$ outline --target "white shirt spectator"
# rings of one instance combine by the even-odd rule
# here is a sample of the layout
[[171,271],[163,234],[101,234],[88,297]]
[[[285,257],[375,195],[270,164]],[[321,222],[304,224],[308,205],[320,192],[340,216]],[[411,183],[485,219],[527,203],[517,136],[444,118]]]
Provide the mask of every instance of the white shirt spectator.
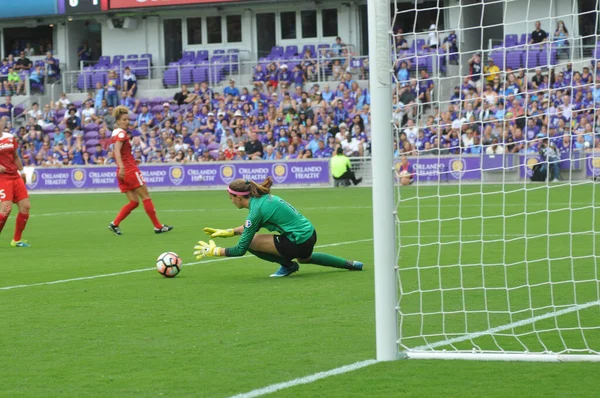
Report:
[[404,133],[405,133],[408,140],[413,145],[418,135],[418,128],[415,126],[408,126],[404,129]]
[[67,108],[70,103],[71,105],[71,101],[65,96],[63,96],[56,102],[59,102],[62,106],[63,108]]
[[432,47],[437,47],[438,45],[438,35],[436,29],[437,29],[435,24],[432,24],[429,28],[429,35],[428,33],[429,39],[429,46]]
[[350,140],[346,139],[342,141],[341,142],[341,146],[344,152],[344,155],[349,156],[353,156],[359,152],[359,150],[360,142],[355,138],[351,137]]
[[38,110],[30,109],[27,113],[28,116],[33,118],[36,120],[40,119],[42,117],[42,113],[41,110],[37,109]]
[[504,154],[504,148],[502,145],[498,144],[496,145],[491,145],[486,148],[486,154],[489,155],[500,154]]
[[88,108],[84,108],[81,112],[83,118],[83,122],[88,123],[92,121],[92,116],[96,115],[95,114],[95,109],[92,107]]

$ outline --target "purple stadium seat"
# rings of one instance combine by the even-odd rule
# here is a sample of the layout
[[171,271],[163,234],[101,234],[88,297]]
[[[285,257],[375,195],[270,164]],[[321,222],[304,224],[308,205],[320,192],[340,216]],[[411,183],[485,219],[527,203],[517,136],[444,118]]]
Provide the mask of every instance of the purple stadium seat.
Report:
[[504,59],[504,51],[494,51],[491,53],[491,57],[494,62],[501,70],[505,70],[504,64],[505,60]]
[[47,133],[47,134],[51,141],[54,139],[55,134],[52,132],[51,132]]
[[227,53],[239,54],[240,50],[236,48],[231,48],[227,50]]
[[84,131],[88,132],[91,131],[97,131],[99,127],[96,123],[90,123],[86,125],[85,124]]
[[98,65],[109,65],[110,63],[110,57],[108,56],[100,56],[98,61]]
[[91,82],[91,77],[92,75],[90,71],[85,71],[84,69],[78,76],[77,82],[77,86],[78,90],[82,91],[86,91],[93,87],[92,83]]
[[99,135],[100,134],[96,131],[89,131],[85,133],[84,138],[87,140],[94,139],[98,139]]
[[90,140],[85,140],[85,143],[88,148],[91,147],[93,147],[99,143],[99,140],[97,139],[88,139]]
[[220,55],[225,54],[225,50],[223,49],[217,49],[213,51],[213,56],[216,55]]
[[308,50],[310,50],[310,53],[312,57],[315,57],[316,54],[315,49],[315,45],[304,45],[302,50],[302,54],[303,54]]
[[330,49],[330,45],[328,44],[320,44],[317,46],[317,50],[325,49],[329,50]]
[[134,66],[131,68],[135,71],[134,72],[137,77],[146,77],[149,75],[149,71],[150,63],[148,59],[144,59],[134,63]]
[[187,62],[192,61],[194,60],[195,56],[195,52],[193,51],[184,51],[182,55],[181,61]]
[[195,56],[196,61],[207,61],[209,58],[209,52],[206,50],[199,50],[196,54],[196,58]]
[[521,68],[522,52],[520,51],[510,51],[512,52],[507,52],[506,59],[506,66],[507,68],[511,68],[514,70]]
[[353,68],[362,68],[363,64],[363,60],[359,58],[353,58],[350,62],[350,66]]
[[208,144],[206,148],[206,150],[210,151],[217,150],[217,152],[220,148],[220,145],[217,143],[213,142],[209,144]]
[[121,60],[125,59],[125,56],[123,55],[115,55],[113,58],[112,62],[111,64],[115,65],[119,65]]
[[517,46],[519,43],[520,45],[518,37],[516,34],[508,34],[505,36],[504,45],[506,48]]
[[97,72],[93,74],[91,79],[92,87],[96,87],[96,83],[100,83],[102,86],[106,85],[107,77],[107,73],[105,72]]
[[426,43],[425,39],[417,39],[416,42],[416,49],[417,51],[421,51],[425,45]]
[[536,48],[532,48],[530,47],[523,55],[524,59],[523,60],[524,63],[526,68],[530,69],[535,68],[539,66],[539,57],[540,51]]
[[151,112],[155,114],[155,113],[159,113],[162,112],[163,108],[162,105],[156,105],[151,108]]
[[284,50],[285,49],[281,46],[273,46],[270,54],[273,58],[273,56],[283,56]]
[[136,54],[130,54],[126,56],[126,59],[137,59],[140,57]]
[[207,77],[208,72],[208,68],[206,67],[196,67],[193,72],[192,74],[192,78],[194,83],[200,83],[205,81],[208,80],[208,75]]
[[145,60],[146,58],[151,65],[152,62],[152,54],[142,54],[140,57],[140,59]]
[[286,46],[284,56],[287,57],[291,57],[297,54],[298,54],[298,46],[294,45],[289,45],[291,46]]
[[518,43],[519,44],[523,45],[528,44],[531,39],[531,34],[529,33],[523,33],[522,35],[521,33],[520,39]]
[[45,133],[49,133],[53,131],[54,131],[55,125],[53,124],[48,124],[50,125],[46,125],[43,129],[44,134]]
[[136,121],[138,117],[138,115],[134,113],[130,113],[128,116],[129,120],[132,121]]
[[56,119],[59,120],[63,118],[66,112],[66,109],[62,108],[56,112]]
[[165,70],[163,78],[163,84],[166,86],[177,86],[179,85],[178,80],[178,70],[174,68],[170,68],[166,70]]
[[194,68],[193,66],[185,66],[181,68],[181,84],[185,84],[187,85],[192,83],[193,79],[192,80],[192,75]]
[[171,104],[170,107],[171,111],[176,112],[179,110],[179,105],[175,104]]

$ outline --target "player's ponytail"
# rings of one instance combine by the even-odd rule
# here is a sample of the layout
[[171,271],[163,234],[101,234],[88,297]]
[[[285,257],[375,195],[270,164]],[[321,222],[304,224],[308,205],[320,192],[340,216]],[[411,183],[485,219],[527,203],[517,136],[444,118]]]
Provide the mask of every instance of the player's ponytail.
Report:
[[119,120],[122,115],[127,114],[128,116],[129,112],[129,110],[126,106],[120,105],[122,106],[117,106],[113,111],[113,118],[114,116],[115,120]]
[[270,194],[270,188],[273,184],[273,181],[271,177],[267,177],[260,185],[255,182],[250,180],[238,179],[231,182],[228,187],[228,192],[233,195],[241,196],[246,197],[260,197],[265,195]]

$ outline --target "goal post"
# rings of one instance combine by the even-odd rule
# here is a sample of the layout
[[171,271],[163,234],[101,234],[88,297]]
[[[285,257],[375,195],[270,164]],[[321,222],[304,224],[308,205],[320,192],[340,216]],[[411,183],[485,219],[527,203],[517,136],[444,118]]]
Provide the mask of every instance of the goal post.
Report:
[[[377,359],[443,359],[529,361],[600,361],[600,190],[595,181],[600,178],[600,63],[598,11],[600,1],[556,0],[413,0],[408,2],[368,0],[371,109]],[[546,37],[535,28],[538,22]]]

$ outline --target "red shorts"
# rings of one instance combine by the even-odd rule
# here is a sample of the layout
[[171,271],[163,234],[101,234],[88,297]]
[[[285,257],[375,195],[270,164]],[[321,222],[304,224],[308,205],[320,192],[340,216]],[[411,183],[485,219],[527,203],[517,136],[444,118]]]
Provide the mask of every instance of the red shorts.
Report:
[[117,179],[120,190],[123,193],[131,191],[136,189],[146,184],[141,173],[138,169],[133,169],[131,170],[125,170],[125,175],[123,180],[118,177],[118,170],[117,173]]
[[23,180],[19,176],[14,178],[0,178],[0,202],[8,202],[17,203],[23,200],[28,198],[28,194],[26,186]]
[[272,88],[277,89],[278,85],[278,81],[274,80],[269,80],[267,84],[269,86],[274,87]]

